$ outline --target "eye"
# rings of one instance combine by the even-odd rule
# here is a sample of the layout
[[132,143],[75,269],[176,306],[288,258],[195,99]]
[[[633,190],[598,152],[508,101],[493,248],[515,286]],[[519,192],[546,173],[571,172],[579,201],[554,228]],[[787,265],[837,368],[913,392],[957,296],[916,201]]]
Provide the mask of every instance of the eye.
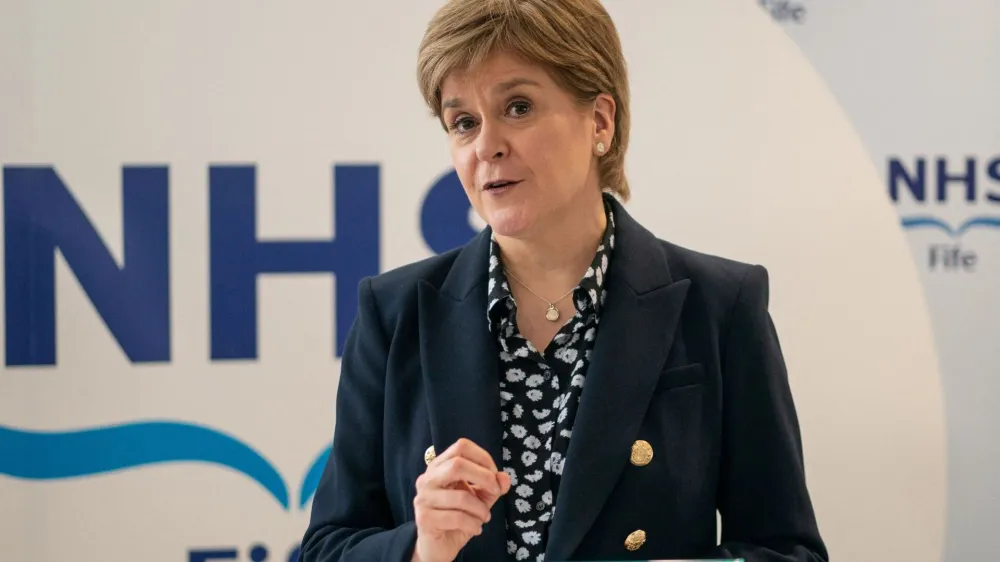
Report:
[[474,119],[467,115],[462,115],[453,120],[449,128],[452,132],[456,132],[460,134],[468,131],[468,130],[476,126]]
[[528,102],[523,100],[519,100],[510,103],[507,108],[507,114],[512,117],[517,118],[522,117],[531,111],[531,104]]

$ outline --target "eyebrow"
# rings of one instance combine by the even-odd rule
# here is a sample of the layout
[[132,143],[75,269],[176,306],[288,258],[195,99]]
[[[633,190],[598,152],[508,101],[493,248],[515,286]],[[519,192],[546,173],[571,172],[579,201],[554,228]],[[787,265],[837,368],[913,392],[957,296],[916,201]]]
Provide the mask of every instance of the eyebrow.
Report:
[[[526,78],[514,78],[504,82],[502,82],[493,89],[498,92],[506,92],[519,86],[531,86],[540,87],[540,84],[536,81]],[[460,98],[451,98],[442,102],[442,110],[460,107],[462,103]]]

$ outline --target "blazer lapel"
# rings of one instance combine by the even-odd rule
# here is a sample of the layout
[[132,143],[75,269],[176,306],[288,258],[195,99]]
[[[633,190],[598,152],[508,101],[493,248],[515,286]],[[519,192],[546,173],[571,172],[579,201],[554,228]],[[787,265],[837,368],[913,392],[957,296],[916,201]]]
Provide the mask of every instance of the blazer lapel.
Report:
[[628,462],[631,448],[646,412],[652,392],[667,358],[689,285],[690,280],[672,281],[663,248],[654,236],[629,217],[618,203],[614,202],[617,242],[607,278],[607,295],[567,455],[546,550],[546,560],[569,560],[596,518]]
[[[498,372],[498,349],[489,330],[486,311],[489,233],[487,228],[458,254],[449,274],[439,290],[425,281],[418,287],[421,364],[434,448],[440,454],[460,438],[465,437],[487,450],[498,467],[502,467],[502,430]],[[491,519],[480,536],[473,538],[463,551],[465,560],[501,561],[506,559],[505,505],[502,497],[493,506]]]

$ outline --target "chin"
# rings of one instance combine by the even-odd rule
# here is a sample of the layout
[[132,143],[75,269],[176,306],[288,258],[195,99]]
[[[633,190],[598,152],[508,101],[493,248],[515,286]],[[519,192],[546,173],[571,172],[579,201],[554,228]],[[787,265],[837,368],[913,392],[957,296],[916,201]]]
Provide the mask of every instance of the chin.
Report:
[[529,232],[534,223],[532,215],[528,210],[506,208],[494,210],[489,213],[487,222],[490,226],[494,233],[505,237],[516,238],[521,237]]

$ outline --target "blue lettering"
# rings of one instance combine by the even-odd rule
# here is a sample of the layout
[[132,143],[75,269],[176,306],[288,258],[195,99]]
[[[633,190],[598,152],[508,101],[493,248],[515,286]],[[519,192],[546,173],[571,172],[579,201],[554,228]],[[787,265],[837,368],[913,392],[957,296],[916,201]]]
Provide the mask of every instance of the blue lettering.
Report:
[[[1000,155],[989,163],[987,171],[990,178],[996,182],[1000,183]],[[1000,203],[1000,192],[987,192],[987,199],[994,203]]]
[[975,202],[976,198],[976,160],[973,158],[967,158],[965,162],[965,173],[957,175],[950,175],[947,170],[947,160],[944,158],[939,158],[936,163],[937,181],[937,200],[942,202],[947,200],[947,188],[949,183],[954,182],[966,185],[966,200],[969,202]]
[[119,267],[84,212],[52,167],[11,166],[3,168],[4,200],[6,342],[6,362],[7,366],[52,365],[56,364],[55,249],[59,249],[89,299],[119,345],[132,362],[160,362],[170,360],[170,335],[168,171],[166,167],[123,167],[122,179],[124,260]]
[[[188,555],[188,562],[206,562],[218,560],[240,560],[237,548],[224,548],[222,549],[205,549],[189,550]],[[248,549],[247,554],[250,562],[267,562],[269,554],[268,548],[262,544],[257,544]],[[289,550],[287,558],[287,562],[299,562],[300,547],[294,544]]]
[[339,165],[334,168],[334,219],[337,234],[330,240],[257,241],[256,230],[255,168],[251,166],[214,166],[210,168],[210,247],[211,359],[253,359],[257,357],[257,275],[264,273],[330,272],[336,275],[335,307],[336,357],[342,354],[348,330],[357,312],[357,286],[364,276],[378,274],[380,261],[379,224],[379,169],[377,165]]
[[234,549],[221,549],[219,550],[195,550],[189,551],[189,557],[188,562],[207,562],[215,560],[233,560],[237,559],[237,551]]
[[251,562],[266,562],[268,555],[268,551],[266,547],[262,545],[258,545],[249,550],[249,555]]
[[910,174],[901,160],[896,158],[889,158],[889,176],[888,181],[891,200],[895,202],[899,200],[899,183],[903,181],[909,191],[918,202],[925,202],[926,198],[926,166],[925,159],[921,157],[916,159],[916,172],[914,176]]
[[432,251],[439,254],[463,245],[473,238],[477,233],[469,224],[468,215],[471,206],[456,172],[452,170],[439,178],[429,190],[422,204],[421,213],[421,229],[425,242]]

